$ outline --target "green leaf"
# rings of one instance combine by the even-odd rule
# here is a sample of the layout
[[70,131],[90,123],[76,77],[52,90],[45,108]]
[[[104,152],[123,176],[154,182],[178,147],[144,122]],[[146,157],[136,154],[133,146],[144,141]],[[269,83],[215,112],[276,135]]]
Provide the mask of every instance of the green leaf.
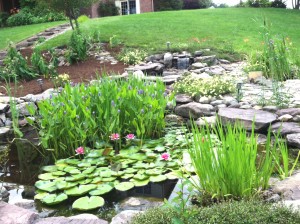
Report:
[[75,209],[83,211],[92,210],[103,206],[104,204],[105,203],[103,198],[99,196],[90,196],[92,197],[85,196],[87,197],[82,197],[78,199],[73,203],[72,208]]
[[41,199],[42,202],[48,205],[53,205],[61,203],[63,201],[67,200],[68,198],[68,196],[66,194],[62,193],[60,194],[49,194],[45,196],[45,197]]
[[36,200],[40,200],[46,196],[50,194],[47,192],[42,192],[37,194],[34,196],[35,201]]
[[123,179],[128,179],[133,177],[135,175],[133,174],[125,174],[120,177]]
[[150,181],[149,178],[148,179],[142,180],[132,179],[131,181],[135,186],[136,187],[140,187],[148,185]]
[[81,173],[84,174],[89,174],[93,172],[96,168],[96,166],[92,166],[92,167],[86,169]]
[[156,146],[154,150],[158,152],[164,152],[165,151],[165,147],[163,145],[160,145]]
[[54,176],[50,173],[46,173],[38,175],[38,178],[42,180],[52,180],[56,178],[55,176]]
[[160,169],[149,169],[151,170],[146,170],[146,172],[145,173],[150,176],[159,175],[163,173],[164,172]]
[[151,182],[161,182],[166,180],[168,178],[164,175],[160,175],[156,176],[151,176],[150,179]]
[[89,153],[88,154],[86,157],[89,158],[98,158],[103,156],[103,153],[105,149],[100,149],[102,150],[93,150]]
[[83,162],[76,165],[79,167],[91,167],[91,164],[89,163],[85,163]]
[[87,193],[92,190],[98,187],[96,186],[98,185],[92,184],[88,184],[90,185],[82,185],[71,188],[64,191],[64,193],[70,196],[80,196]]
[[82,180],[85,178],[85,175],[81,174],[76,174],[78,175],[69,176],[65,178],[66,181],[71,182]]
[[77,186],[78,184],[77,182],[73,182],[61,181],[57,181],[56,183],[56,187],[61,190],[63,190],[71,188]]
[[57,172],[53,172],[52,175],[57,176],[64,176],[66,173],[62,171],[55,171]]
[[49,166],[46,166],[42,167],[42,170],[46,172],[53,172],[57,171],[57,166],[53,165]]
[[107,193],[111,191],[111,189],[112,191],[114,187],[110,186],[112,185],[106,184],[101,184],[99,185],[98,185],[97,189],[90,191],[89,194],[93,196],[106,194]]
[[53,192],[53,191],[57,190],[56,184],[55,182],[47,181],[38,181],[35,183],[35,187],[36,187],[41,190],[49,192]]
[[148,178],[150,176],[143,174],[138,174],[134,175],[133,179],[138,180],[144,180]]
[[134,188],[134,184],[131,182],[122,182],[120,183],[115,185],[115,188],[120,191],[127,191],[133,188]]

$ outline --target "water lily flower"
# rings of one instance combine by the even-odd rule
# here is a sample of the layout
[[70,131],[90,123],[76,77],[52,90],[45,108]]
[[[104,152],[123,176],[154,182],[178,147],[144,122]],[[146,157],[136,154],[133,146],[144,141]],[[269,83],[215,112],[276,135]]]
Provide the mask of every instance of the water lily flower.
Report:
[[84,154],[84,149],[81,145],[81,147],[79,147],[75,150],[76,154],[76,155],[80,155]]
[[161,159],[165,160],[166,161],[170,159],[170,154],[166,153],[164,153],[161,155]]
[[120,135],[117,133],[113,133],[112,135],[111,133],[110,139],[113,141],[119,140],[120,139]]
[[127,140],[133,140],[135,137],[135,135],[133,134],[128,134],[126,137]]

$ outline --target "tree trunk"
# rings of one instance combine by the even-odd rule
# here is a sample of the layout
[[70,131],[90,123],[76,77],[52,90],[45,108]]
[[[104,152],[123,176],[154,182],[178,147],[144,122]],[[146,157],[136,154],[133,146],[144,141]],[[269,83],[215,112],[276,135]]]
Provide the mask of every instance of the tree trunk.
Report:
[[292,5],[293,9],[300,9],[300,0],[292,0]]

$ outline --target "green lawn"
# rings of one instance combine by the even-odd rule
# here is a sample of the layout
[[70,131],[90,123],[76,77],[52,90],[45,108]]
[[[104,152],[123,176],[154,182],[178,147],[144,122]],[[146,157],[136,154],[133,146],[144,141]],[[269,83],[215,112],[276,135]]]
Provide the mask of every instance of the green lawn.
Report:
[[14,27],[0,28],[0,50],[1,50],[7,47],[9,42],[11,41],[15,43],[17,43],[38,33],[43,31],[48,28],[58,26],[56,25],[62,24],[67,22],[65,21],[56,21],[58,22],[53,22],[37,24],[22,26]]
[[[170,40],[172,48],[185,48],[192,45],[194,48],[209,47],[214,47],[231,51],[231,50],[248,53],[253,50],[261,47],[262,38],[261,33],[264,17],[272,23],[272,30],[274,34],[280,34],[288,37],[293,41],[295,48],[300,49],[300,31],[299,27],[300,15],[300,11],[281,9],[263,8],[259,9],[255,8],[229,8],[225,9],[213,9],[197,10],[148,13],[136,15],[111,17],[92,19],[80,25],[84,33],[91,33],[94,31],[99,31],[103,41],[109,41],[109,38],[115,35],[127,46],[145,48],[150,51],[157,51],[166,49],[166,42]],[[70,36],[70,32],[56,38],[45,44],[43,48],[66,44]]]

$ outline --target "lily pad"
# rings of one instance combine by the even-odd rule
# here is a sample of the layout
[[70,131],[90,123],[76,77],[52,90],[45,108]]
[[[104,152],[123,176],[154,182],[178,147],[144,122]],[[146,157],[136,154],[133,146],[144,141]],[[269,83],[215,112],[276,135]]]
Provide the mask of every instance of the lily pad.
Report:
[[103,206],[104,204],[104,199],[102,197],[98,196],[90,196],[92,197],[85,196],[87,197],[82,197],[78,199],[73,203],[72,208],[75,209],[79,210],[84,211],[95,209]]
[[134,184],[131,182],[122,182],[120,183],[115,185],[115,188],[120,191],[127,191],[133,188],[134,188]]
[[133,177],[135,175],[133,174],[125,174],[120,177],[123,179],[128,179]]
[[76,167],[72,166],[68,166],[64,168],[63,171],[66,172],[71,173],[69,172],[75,169],[78,170]]
[[101,179],[103,180],[101,181],[106,182],[110,182],[114,181],[117,177],[105,177]]
[[171,172],[164,175],[168,178],[166,179],[173,180],[178,179],[178,176],[175,174],[177,173]]
[[81,172],[81,171],[77,169],[73,169],[68,172],[71,174],[80,174]]
[[94,177],[91,183],[94,184],[101,183],[102,182],[102,178],[100,177],[96,177],[95,179]]
[[83,162],[76,165],[79,167],[91,167],[91,164],[89,163],[85,163]]
[[91,183],[93,180],[94,179],[89,178],[87,179],[85,179],[77,181],[79,185],[80,184],[83,185]]
[[56,178],[55,176],[54,176],[50,173],[46,173],[38,175],[38,178],[42,180],[52,180]]
[[81,173],[85,174],[89,174],[93,172],[96,168],[97,167],[93,166],[91,167],[86,169]]
[[79,174],[75,175],[66,177],[66,179],[64,180],[72,182],[75,181],[81,180],[85,178],[85,175],[81,174]]
[[45,196],[45,197],[41,199],[42,202],[48,205],[53,205],[61,203],[63,201],[67,200],[68,198],[68,196],[66,194],[62,193],[60,194],[49,194]]
[[71,182],[61,181],[57,181],[56,183],[56,187],[61,190],[63,190],[71,188],[76,186],[79,184],[76,182]]
[[50,194],[47,192],[41,192],[43,193],[39,193],[34,196],[35,201],[36,200],[40,200],[46,196]]
[[70,196],[80,196],[87,193],[92,190],[98,187],[96,186],[98,185],[92,184],[88,184],[90,185],[82,185],[71,188],[64,191],[64,193]]
[[132,179],[131,181],[135,186],[136,187],[140,187],[148,185],[150,181],[149,178],[144,180],[140,180]]
[[52,175],[57,176],[64,176],[66,173],[62,171],[56,171],[52,173]]
[[146,170],[145,174],[146,172],[146,174],[151,176],[158,175],[162,174],[164,172],[160,169],[149,169],[151,170]]
[[57,171],[57,166],[53,165],[49,166],[44,166],[42,169],[43,171],[48,172],[53,172]]
[[97,189],[90,191],[89,194],[93,196],[102,195],[107,193],[111,191],[112,189],[113,191],[113,187],[111,185],[107,184],[102,184],[98,185]]
[[124,170],[125,175],[126,174],[130,174],[135,173],[138,171],[136,169],[132,168],[128,168]]
[[144,180],[148,178],[150,176],[143,174],[136,174],[136,176],[135,174],[133,178],[136,180]]
[[71,165],[76,165],[80,163],[80,160],[76,159],[66,159],[65,162]]
[[158,152],[164,152],[165,151],[165,147],[163,145],[160,145],[156,146],[154,150]]
[[104,150],[105,149],[100,149],[102,150],[92,150],[89,154],[88,152],[87,158],[97,158],[102,157]]
[[51,181],[38,181],[34,184],[36,185],[34,186],[41,190],[49,192],[53,192],[53,191],[57,190],[56,183]]
[[160,175],[156,176],[151,176],[150,179],[151,182],[161,182],[166,180],[168,178],[164,175]]

